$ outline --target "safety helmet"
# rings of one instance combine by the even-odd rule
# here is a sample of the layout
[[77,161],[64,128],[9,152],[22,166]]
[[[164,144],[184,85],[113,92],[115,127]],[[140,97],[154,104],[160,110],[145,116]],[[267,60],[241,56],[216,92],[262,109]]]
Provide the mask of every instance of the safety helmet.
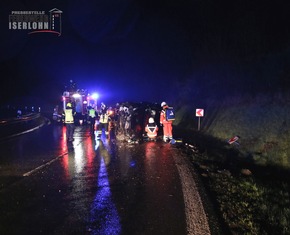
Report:
[[68,103],[67,102],[66,107],[70,107],[71,109],[72,105],[71,103]]
[[149,119],[149,123],[154,123],[154,120],[151,116]]
[[161,108],[162,107],[167,105],[166,102],[162,102],[161,104]]

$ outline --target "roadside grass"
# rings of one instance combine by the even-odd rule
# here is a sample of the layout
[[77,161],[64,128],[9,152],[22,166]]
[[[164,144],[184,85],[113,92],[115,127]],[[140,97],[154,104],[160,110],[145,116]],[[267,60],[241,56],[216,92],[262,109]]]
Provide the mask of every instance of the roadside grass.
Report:
[[271,235],[276,234],[282,235],[290,234],[290,186],[288,182],[290,174],[288,169],[284,169],[279,165],[265,165],[257,164],[250,156],[246,155],[235,145],[230,145],[219,139],[203,133],[190,130],[182,130],[184,137],[184,142],[197,147],[198,151],[188,147],[186,151],[191,158],[193,164],[198,170],[201,176],[203,182],[210,196],[215,203],[218,211],[231,233],[232,234],[267,234]]
[[[290,141],[290,94],[286,92],[277,92],[275,93],[261,93],[227,97],[220,99],[208,98],[201,107],[205,108],[205,116],[201,118],[201,130],[197,131],[197,119],[194,114],[195,109],[190,105],[183,105],[176,111],[176,135],[185,136],[184,143],[189,143],[197,147],[197,152],[188,147],[188,152],[194,165],[198,170],[204,183],[216,205],[218,211],[232,234],[276,234],[282,235],[290,234]],[[239,143],[230,145],[226,141],[234,136],[240,136]],[[182,126],[184,130],[177,130]]]
[[245,177],[241,176],[225,175],[217,173],[209,173],[208,185],[213,194],[214,194],[219,205],[219,209],[225,221],[228,225],[233,234],[289,234],[290,232],[289,190],[289,184],[285,182],[278,182],[274,180],[265,182],[255,179],[255,177]]

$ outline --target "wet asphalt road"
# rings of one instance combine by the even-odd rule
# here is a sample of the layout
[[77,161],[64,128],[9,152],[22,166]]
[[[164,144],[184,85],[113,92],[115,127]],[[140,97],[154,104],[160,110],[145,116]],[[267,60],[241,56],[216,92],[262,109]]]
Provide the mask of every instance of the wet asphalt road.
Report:
[[77,126],[75,133],[75,138],[72,144],[67,143],[65,133],[65,127],[61,125],[48,125],[29,133],[4,141],[0,143],[0,206],[1,210],[0,223],[0,234],[54,234],[99,234],[103,235],[116,234],[151,234],[172,234],[176,235],[189,234],[209,234],[207,222],[202,221],[198,228],[189,224],[196,218],[189,215],[199,202],[194,200],[193,205],[185,201],[193,201],[186,193],[185,187],[192,189],[193,182],[186,181],[187,175],[181,153],[175,146],[161,142],[146,142],[139,144],[130,144],[119,139],[114,139],[109,140],[104,137],[100,140],[96,140],[94,135],[90,135],[86,126]]

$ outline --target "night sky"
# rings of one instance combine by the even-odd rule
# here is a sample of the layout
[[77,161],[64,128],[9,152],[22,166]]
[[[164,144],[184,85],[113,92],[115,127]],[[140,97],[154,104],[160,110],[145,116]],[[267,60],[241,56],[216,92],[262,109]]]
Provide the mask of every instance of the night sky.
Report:
[[[72,78],[79,87],[100,93],[100,99],[106,102],[127,100],[160,102],[166,99],[171,101],[180,94],[192,96],[217,94],[221,96],[239,93],[286,89],[290,87],[289,77],[290,67],[290,1],[251,1],[181,0],[177,1],[151,0],[113,0],[83,1],[79,0],[55,1],[3,0],[0,4],[0,25],[1,29],[0,46],[1,103],[6,103],[17,97],[31,97],[52,103],[60,97],[65,86]],[[62,36],[51,33],[39,33],[29,34],[29,30],[12,30],[8,28],[9,16],[12,11],[46,11],[56,8],[62,11]]]

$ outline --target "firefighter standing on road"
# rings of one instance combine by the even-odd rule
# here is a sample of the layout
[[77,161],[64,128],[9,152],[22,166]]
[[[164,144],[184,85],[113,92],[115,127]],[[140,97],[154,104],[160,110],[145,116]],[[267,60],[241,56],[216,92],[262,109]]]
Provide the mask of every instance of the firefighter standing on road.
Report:
[[100,110],[99,119],[99,123],[97,129],[97,138],[101,138],[101,136],[104,128],[104,130],[107,138],[109,133],[108,131],[109,119],[109,114],[106,108],[104,106],[104,108]]
[[96,111],[92,106],[88,106],[88,113],[89,121],[90,129],[90,133],[93,134],[95,129],[95,121],[97,116],[97,112]]
[[162,109],[160,113],[160,126],[163,126],[163,141],[166,142],[167,142],[172,139],[172,121],[166,119],[166,109],[170,108],[169,107],[166,102],[162,102],[161,105]]
[[75,128],[74,119],[75,112],[73,108],[71,103],[67,103],[66,108],[64,111],[63,116],[64,114],[64,121],[66,128],[66,136],[68,141],[71,142],[73,141],[73,136]]

